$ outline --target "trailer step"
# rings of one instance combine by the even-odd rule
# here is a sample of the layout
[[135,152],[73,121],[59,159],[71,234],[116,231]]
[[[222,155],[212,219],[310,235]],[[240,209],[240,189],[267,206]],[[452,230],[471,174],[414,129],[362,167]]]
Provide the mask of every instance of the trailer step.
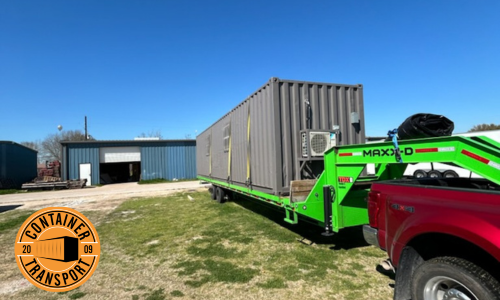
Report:
[[[298,223],[298,217],[297,212],[286,209],[286,218],[283,220],[286,222],[294,225]],[[289,217],[293,216],[292,217],[292,218]]]

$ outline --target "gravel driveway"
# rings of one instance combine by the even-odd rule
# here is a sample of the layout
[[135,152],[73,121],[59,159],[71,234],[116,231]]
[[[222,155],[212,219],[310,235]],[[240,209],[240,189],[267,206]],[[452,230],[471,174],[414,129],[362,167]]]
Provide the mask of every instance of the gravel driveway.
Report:
[[200,181],[184,181],[182,182],[177,182],[154,184],[146,184],[140,185],[136,183],[130,183],[112,184],[99,187],[89,187],[82,189],[61,190],[51,191],[31,192],[3,195],[0,196],[0,206],[15,205],[23,205],[18,209],[39,209],[44,207],[57,206],[76,208],[80,210],[97,210],[114,208],[125,200],[136,197],[155,197],[168,195],[177,192],[203,189],[207,189],[209,185],[200,183]]

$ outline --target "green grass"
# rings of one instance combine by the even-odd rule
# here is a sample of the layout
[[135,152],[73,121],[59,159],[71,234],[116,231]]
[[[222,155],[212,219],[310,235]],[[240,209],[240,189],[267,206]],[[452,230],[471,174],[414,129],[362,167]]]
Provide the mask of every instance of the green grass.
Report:
[[183,294],[182,292],[178,290],[173,290],[175,291],[170,292],[170,295],[174,297],[182,297],[184,296],[184,292]]
[[162,179],[164,178],[160,178],[158,179],[145,180],[141,180],[137,183],[140,184],[150,184],[167,183],[174,182],[191,181],[196,180],[196,178],[188,179],[179,179],[174,181],[172,180]]
[[13,194],[21,192],[20,190],[12,189],[0,189],[0,195],[11,194]]
[[[394,281],[375,271],[376,264],[387,256],[381,251],[365,243],[359,228],[347,229],[332,239],[320,236],[321,228],[304,223],[294,226],[283,222],[284,213],[272,211],[263,206],[244,200],[220,204],[210,199],[209,192],[177,194],[166,198],[135,199],[125,202],[109,214],[87,212],[92,222],[98,222],[97,230],[101,241],[101,260],[92,278],[79,288],[79,292],[66,295],[46,294],[34,288],[12,294],[10,299],[29,297],[41,299],[65,299],[83,294],[84,298],[101,299],[214,299],[298,299],[302,300],[323,298],[328,299],[391,299],[393,290],[388,286]],[[12,257],[10,262],[0,265],[4,270],[17,268]],[[4,230],[9,240],[15,233],[15,225],[10,225],[10,229]],[[308,246],[297,241],[303,236],[314,243]],[[12,224],[20,223],[21,215],[12,215]],[[10,275],[18,279],[20,274]],[[195,199],[191,202],[188,195]]]
[[155,290],[150,293],[146,294],[145,295],[145,300],[161,300],[166,299],[164,293],[164,289],[162,288]]
[[10,211],[0,214],[0,234],[4,232],[14,228],[18,230],[20,227],[26,220],[35,211],[17,210],[13,210],[15,211]]
[[87,294],[82,292],[81,292],[77,292],[73,294],[72,294],[69,296],[67,297],[70,299],[78,299],[83,297]]

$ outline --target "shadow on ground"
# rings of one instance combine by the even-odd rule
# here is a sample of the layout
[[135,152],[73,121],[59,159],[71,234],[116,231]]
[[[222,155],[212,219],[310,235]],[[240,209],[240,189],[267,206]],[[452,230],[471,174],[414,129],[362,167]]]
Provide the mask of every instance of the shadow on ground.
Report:
[[0,206],[0,213],[1,213],[11,210],[15,209],[22,206],[23,205],[3,205],[5,206]]
[[343,249],[345,250],[369,246],[364,239],[361,226],[347,228],[343,229],[338,233],[330,237],[325,237],[320,234],[324,231],[321,226],[307,222],[307,219],[299,219],[299,224],[295,225],[290,224],[284,221],[285,213],[282,208],[279,208],[250,198],[239,196],[231,201],[238,205],[262,216],[299,235],[303,237],[304,239],[316,244],[331,245],[330,250],[338,250]]

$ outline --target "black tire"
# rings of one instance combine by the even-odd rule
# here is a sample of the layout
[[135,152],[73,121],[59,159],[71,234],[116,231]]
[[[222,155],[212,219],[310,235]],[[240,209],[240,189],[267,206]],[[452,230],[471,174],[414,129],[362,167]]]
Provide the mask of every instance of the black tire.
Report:
[[218,203],[222,203],[221,204],[225,202],[225,193],[224,189],[223,189],[219,187],[217,187],[216,190],[216,199]]
[[453,293],[460,292],[468,296],[470,299],[477,300],[489,299],[490,300],[500,300],[500,287],[498,281],[493,278],[490,274],[474,264],[466,260],[454,257],[439,257],[427,261],[421,264],[414,272],[411,284],[412,300],[430,300],[453,299],[463,299],[461,298],[452,297]]
[[451,170],[447,170],[443,173],[443,177],[446,178],[457,178],[459,177],[458,173],[454,172],[456,171]]
[[427,172],[426,172],[423,170],[419,169],[419,170],[414,171],[413,176],[415,178],[423,178],[427,177]]
[[216,191],[217,187],[213,185],[212,186],[210,193],[211,191],[211,199],[214,200],[216,199]]
[[441,172],[436,170],[432,170],[428,172],[427,171],[427,176],[430,178],[442,178],[442,176],[443,176]]

